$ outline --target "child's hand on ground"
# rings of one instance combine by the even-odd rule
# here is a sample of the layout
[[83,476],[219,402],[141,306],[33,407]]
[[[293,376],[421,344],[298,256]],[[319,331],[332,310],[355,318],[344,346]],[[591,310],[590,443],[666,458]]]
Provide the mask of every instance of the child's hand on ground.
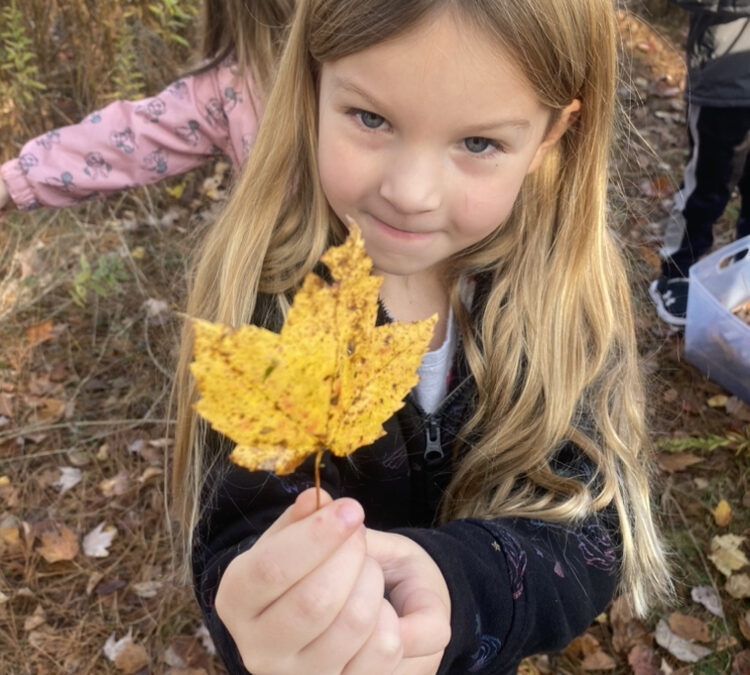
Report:
[[379,563],[384,572],[386,592],[399,617],[399,624],[404,656],[395,675],[432,675],[436,673],[451,635],[451,604],[449,591],[441,571],[430,555],[414,541],[405,536],[367,529],[367,553]]
[[[247,669],[255,675],[278,675],[308,673],[319,675],[369,675],[374,672],[385,674],[397,672],[403,656],[400,621],[393,607],[384,597],[384,580],[382,568],[367,552],[362,507],[355,501],[347,498],[334,501],[323,492],[320,511],[315,509],[315,491],[311,489],[301,494],[296,501],[262,536],[250,550],[236,557],[224,572],[216,597],[216,611],[234,639]],[[424,651],[422,641],[409,637],[417,648]]]
[[0,179],[0,212],[11,203],[10,196],[6,185],[2,179]]

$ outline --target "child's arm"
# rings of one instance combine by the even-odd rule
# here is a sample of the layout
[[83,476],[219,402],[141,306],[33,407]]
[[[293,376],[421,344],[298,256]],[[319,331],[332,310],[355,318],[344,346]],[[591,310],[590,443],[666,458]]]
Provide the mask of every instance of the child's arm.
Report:
[[742,17],[750,16],[750,1],[746,0],[670,0],[674,5],[690,12],[709,12],[721,15],[725,15],[729,18],[733,17]]
[[19,209],[28,209],[42,206],[63,207],[137,186],[153,183],[191,170],[218,154],[228,155],[236,167],[242,163],[254,140],[258,122],[259,103],[233,73],[232,68],[224,64],[199,74],[186,77],[173,83],[157,96],[137,101],[116,101],[77,124],[54,130],[26,143],[17,158],[3,164],[0,173],[12,200]]
[[[450,589],[443,607],[450,612],[450,640],[437,671],[434,658],[423,670],[396,670],[397,674],[456,675],[480,670],[483,664],[496,669],[516,664],[524,655],[559,649],[585,630],[611,599],[618,580],[617,520],[608,510],[572,527],[521,519],[457,520],[436,528],[398,529],[382,535],[372,544],[373,533],[368,530],[368,554],[378,559],[388,585],[392,586],[398,570],[414,581],[424,583],[419,592],[430,598],[429,627],[420,634],[439,634],[441,589]],[[209,631],[231,672],[244,672],[235,644],[217,612],[214,599],[225,570],[238,555],[256,545],[262,532],[275,522],[296,494],[310,485],[310,467],[305,465],[296,473],[284,478],[258,472],[252,474],[231,465],[222,476],[220,488],[207,505],[197,539],[193,563],[198,597]],[[341,478],[332,461],[327,461],[322,471],[322,483],[330,494],[341,494]],[[409,644],[409,621],[401,619],[402,640]],[[416,668],[423,664],[416,658],[402,662],[403,668]],[[402,597],[397,593],[390,598],[403,613]],[[383,485],[380,500],[390,500],[388,485]],[[410,548],[397,543],[410,538],[417,546]]]
[[0,215],[6,207],[11,205],[10,195],[4,181],[0,177]]
[[[452,636],[438,675],[474,672],[499,672],[532,654],[558,651],[586,629],[612,599],[618,584],[620,561],[618,521],[612,506],[582,521],[562,524],[519,518],[475,519],[455,520],[435,529],[411,529],[397,530],[420,544],[436,561],[450,590]],[[582,469],[578,475],[582,481],[587,481],[593,470],[575,447],[567,446],[563,464]]]

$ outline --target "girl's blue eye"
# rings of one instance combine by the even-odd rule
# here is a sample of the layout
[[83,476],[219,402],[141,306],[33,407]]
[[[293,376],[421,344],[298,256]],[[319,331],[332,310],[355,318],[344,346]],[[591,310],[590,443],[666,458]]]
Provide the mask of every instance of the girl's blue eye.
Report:
[[357,111],[357,115],[364,126],[370,129],[376,129],[380,127],[385,123],[385,119],[381,116],[368,111],[361,110]]
[[469,137],[464,140],[465,147],[470,153],[479,154],[484,153],[488,148],[493,147],[493,143],[489,139],[482,137]]

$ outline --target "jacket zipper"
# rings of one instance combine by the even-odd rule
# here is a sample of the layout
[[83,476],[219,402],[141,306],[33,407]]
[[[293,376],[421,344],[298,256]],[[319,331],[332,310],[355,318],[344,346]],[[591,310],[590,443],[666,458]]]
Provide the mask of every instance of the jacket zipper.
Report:
[[441,442],[441,437],[440,418],[436,416],[432,415],[426,421],[425,428],[426,438],[426,442],[424,454],[424,460],[427,465],[434,465],[440,463],[444,458],[444,454]]
[[411,393],[412,403],[424,420],[425,437],[426,441],[423,456],[425,463],[431,467],[442,462],[445,457],[445,453],[442,448],[441,425],[441,411],[445,408],[449,401],[455,397],[464,386],[467,380],[464,380],[453,389],[443,400],[437,410],[433,413],[428,414],[424,410],[418,403]]

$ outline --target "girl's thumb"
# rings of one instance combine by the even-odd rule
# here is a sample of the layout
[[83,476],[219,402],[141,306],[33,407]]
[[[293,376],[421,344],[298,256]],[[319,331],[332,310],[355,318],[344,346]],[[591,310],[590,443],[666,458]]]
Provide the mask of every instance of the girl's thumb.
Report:
[[[288,507],[266,531],[263,536],[271,534],[307,517],[316,511],[316,488],[309,488],[298,495],[295,503]],[[325,491],[320,489],[320,506],[323,507],[332,501],[331,496]]]

